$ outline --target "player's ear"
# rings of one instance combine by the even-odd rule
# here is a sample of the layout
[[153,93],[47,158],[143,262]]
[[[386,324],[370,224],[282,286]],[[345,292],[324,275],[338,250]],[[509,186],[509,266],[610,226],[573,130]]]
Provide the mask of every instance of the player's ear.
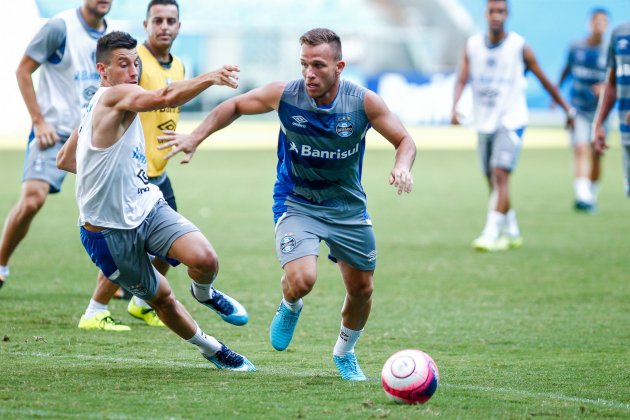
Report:
[[143,22],[143,26],[146,31],[148,23],[147,20],[144,20]]
[[338,77],[342,72],[345,67],[346,64],[345,61],[341,60],[337,62],[336,67],[336,73]]
[[99,62],[97,63],[96,64],[96,69],[102,79],[104,76],[106,72],[107,65],[105,63]]

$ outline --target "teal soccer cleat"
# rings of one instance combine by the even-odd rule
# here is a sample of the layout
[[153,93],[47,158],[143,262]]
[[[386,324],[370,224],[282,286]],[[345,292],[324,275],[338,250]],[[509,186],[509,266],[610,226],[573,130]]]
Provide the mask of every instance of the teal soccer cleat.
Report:
[[281,302],[279,307],[270,325],[270,340],[273,348],[279,351],[282,351],[286,349],[290,343],[296,326],[302,309],[296,312],[294,312],[289,309]]
[[358,361],[354,353],[349,353],[345,355],[341,356],[333,355],[333,360],[342,378],[342,379],[352,381],[366,381],[367,378],[359,366]]

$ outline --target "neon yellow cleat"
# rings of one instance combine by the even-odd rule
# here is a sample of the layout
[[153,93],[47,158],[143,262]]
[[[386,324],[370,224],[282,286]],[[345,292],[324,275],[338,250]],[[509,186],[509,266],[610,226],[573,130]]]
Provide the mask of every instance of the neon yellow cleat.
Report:
[[482,235],[473,241],[472,246],[475,250],[485,252],[489,252],[504,251],[509,249],[509,244],[508,239],[503,236],[495,239],[487,237]]
[[506,238],[508,242],[508,245],[510,249],[515,249],[519,248],[523,246],[524,241],[522,236],[507,236]]
[[114,320],[111,316],[111,313],[108,311],[104,311],[98,313],[94,316],[90,318],[85,318],[85,316],[82,316],[78,325],[79,329],[89,330],[120,331],[128,331],[132,329],[130,327],[123,324],[119,321]]
[[144,321],[150,326],[161,327],[165,327],[165,324],[160,320],[155,311],[151,308],[146,308],[135,304],[133,297],[129,300],[128,309],[128,313],[132,316],[136,318]]

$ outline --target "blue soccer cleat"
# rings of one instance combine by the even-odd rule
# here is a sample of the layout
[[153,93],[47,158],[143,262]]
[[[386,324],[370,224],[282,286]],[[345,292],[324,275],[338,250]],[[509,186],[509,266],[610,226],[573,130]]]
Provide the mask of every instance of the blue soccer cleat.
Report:
[[289,309],[281,302],[277,311],[270,325],[270,340],[273,348],[279,351],[282,351],[286,349],[290,343],[302,309],[301,307],[299,311],[294,312]]
[[206,359],[212,363],[219,369],[226,369],[234,371],[256,371],[255,366],[245,357],[231,350],[221,342],[221,349],[213,355],[202,354]]
[[223,320],[231,324],[239,326],[247,324],[248,320],[248,315],[245,309],[238,301],[223,293],[213,288],[212,298],[204,301],[199,300],[195,295],[192,286],[190,290],[193,297],[200,303],[216,312]]
[[349,353],[344,355],[340,356],[333,355],[333,360],[342,378],[342,379],[352,381],[366,381],[367,378],[362,371],[359,365],[355,353]]

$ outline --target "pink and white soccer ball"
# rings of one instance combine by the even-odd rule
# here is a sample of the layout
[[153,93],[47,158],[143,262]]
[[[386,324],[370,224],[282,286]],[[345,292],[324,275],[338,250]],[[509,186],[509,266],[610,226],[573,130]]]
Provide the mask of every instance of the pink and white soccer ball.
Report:
[[411,349],[407,349],[398,352],[392,355],[386,362],[383,367],[381,374],[382,385],[387,396],[395,402],[409,404],[424,403],[430,399],[437,389],[439,380],[439,374],[437,366],[431,357],[422,351]]

